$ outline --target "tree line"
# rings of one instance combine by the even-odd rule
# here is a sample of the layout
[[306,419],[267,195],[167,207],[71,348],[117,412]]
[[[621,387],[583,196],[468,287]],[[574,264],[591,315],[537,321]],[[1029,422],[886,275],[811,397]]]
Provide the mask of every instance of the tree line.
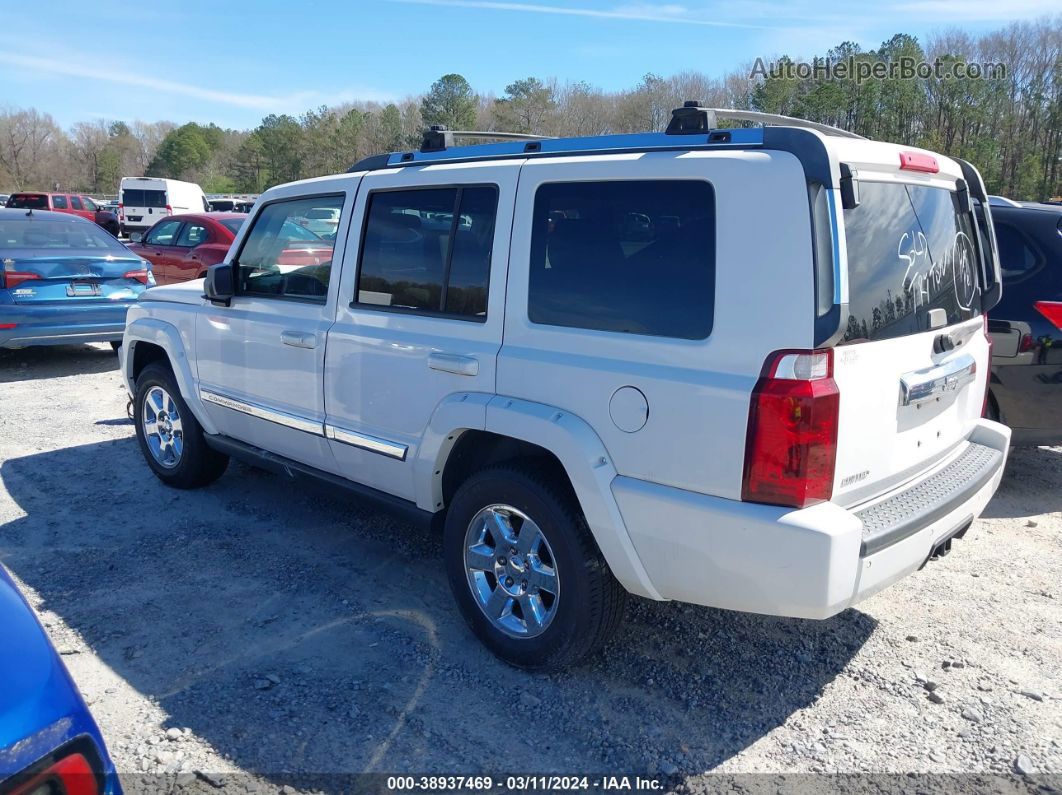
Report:
[[211,123],[80,122],[65,131],[47,114],[33,108],[0,110],[0,191],[61,188],[113,194],[121,176],[165,176],[199,182],[207,192],[258,192],[281,182],[344,171],[358,159],[376,153],[415,148],[426,125],[444,124],[451,129],[500,130],[558,136],[577,136],[665,129],[671,110],[691,98],[709,105],[778,113],[829,124],[873,138],[923,147],[967,159],[979,167],[990,191],[1015,198],[1039,200],[1062,194],[1062,15],[1013,24],[979,36],[955,30],[931,36],[923,43],[909,34],[897,34],[872,51],[844,41],[818,58],[889,64],[903,59],[950,64],[1003,63],[1004,72],[977,78],[936,74],[857,81],[836,79],[820,71],[807,76],[753,69],[752,62],[717,79],[692,70],[666,78],[649,72],[632,88],[608,93],[585,82],[529,77],[511,82],[501,96],[478,92],[459,74],[442,75],[423,95],[392,103],[358,102],[309,110],[301,115],[270,114],[253,130],[223,129]]

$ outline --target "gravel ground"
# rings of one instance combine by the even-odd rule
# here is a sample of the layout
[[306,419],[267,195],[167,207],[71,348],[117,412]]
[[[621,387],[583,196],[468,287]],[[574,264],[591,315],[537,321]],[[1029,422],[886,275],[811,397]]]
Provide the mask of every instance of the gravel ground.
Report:
[[824,772],[865,773],[1062,774],[1062,448],[1015,449],[1000,493],[952,554],[855,608],[822,622],[760,617],[684,605],[633,600],[625,627],[605,653],[582,667],[554,675],[528,675],[500,664],[471,636],[452,605],[435,537],[324,491],[237,464],[207,490],[180,493],[159,484],[139,457],[114,356],[105,345],[0,352],[0,558],[23,587],[90,704],[128,789],[157,788],[163,771],[183,786],[257,784],[276,789],[304,773],[624,773],[662,776],[675,790],[715,789],[719,774]]

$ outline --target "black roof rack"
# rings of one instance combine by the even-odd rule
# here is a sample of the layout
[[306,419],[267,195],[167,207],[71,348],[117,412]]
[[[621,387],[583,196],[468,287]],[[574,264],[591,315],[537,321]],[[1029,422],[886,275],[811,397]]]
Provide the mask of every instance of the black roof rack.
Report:
[[552,136],[500,131],[472,131],[450,130],[444,125],[433,125],[428,129],[424,131],[420,151],[425,152],[441,151],[453,147],[457,138],[488,138],[504,140],[553,140]]

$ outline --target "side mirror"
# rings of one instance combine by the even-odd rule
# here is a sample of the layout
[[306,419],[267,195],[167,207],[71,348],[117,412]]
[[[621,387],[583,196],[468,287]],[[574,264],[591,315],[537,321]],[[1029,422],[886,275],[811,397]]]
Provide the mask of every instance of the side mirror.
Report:
[[139,232],[134,232],[129,235],[129,240],[133,243],[141,243],[143,240],[143,233]]
[[229,306],[234,295],[233,272],[233,267],[231,263],[224,262],[211,266],[207,271],[204,284],[204,297],[215,305]]

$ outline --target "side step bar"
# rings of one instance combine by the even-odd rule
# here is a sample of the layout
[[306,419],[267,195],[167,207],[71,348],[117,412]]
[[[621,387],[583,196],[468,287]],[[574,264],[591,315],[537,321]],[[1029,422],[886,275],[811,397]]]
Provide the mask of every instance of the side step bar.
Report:
[[402,520],[423,528],[430,528],[440,514],[434,514],[419,508],[415,503],[304,464],[222,435],[204,435],[205,441],[212,449],[248,464],[294,479],[306,478],[331,487],[341,489],[371,503],[376,507]]

